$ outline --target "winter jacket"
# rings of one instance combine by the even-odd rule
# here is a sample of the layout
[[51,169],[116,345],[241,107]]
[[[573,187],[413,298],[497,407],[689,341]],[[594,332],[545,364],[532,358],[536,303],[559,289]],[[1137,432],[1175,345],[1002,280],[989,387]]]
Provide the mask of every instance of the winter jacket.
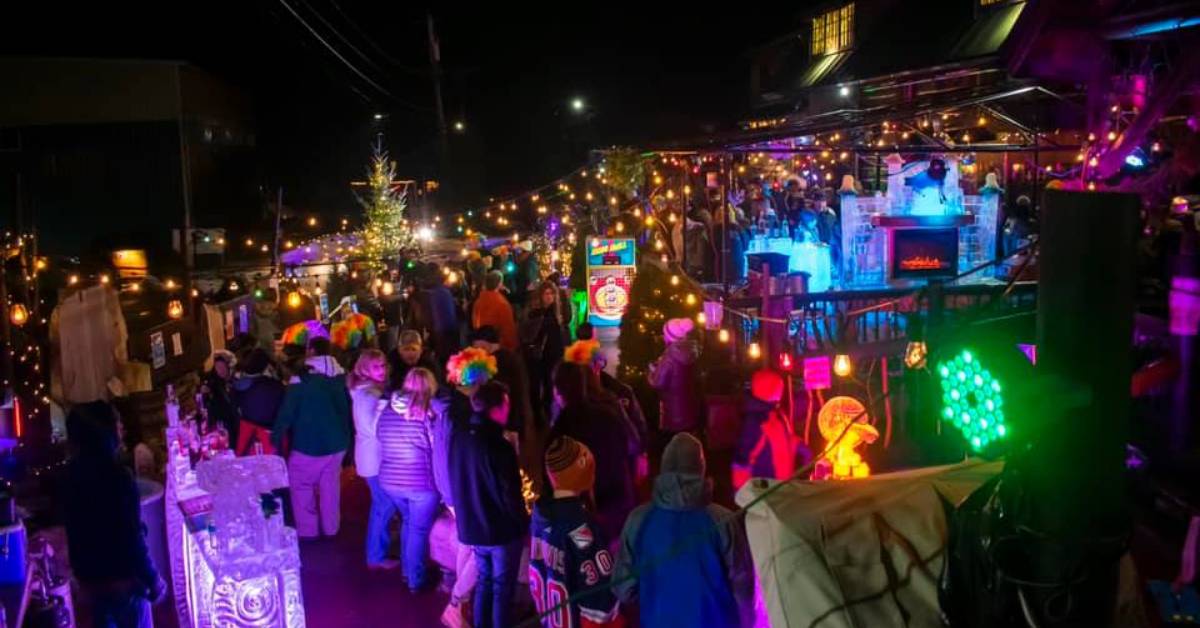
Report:
[[634,475],[636,467],[633,463],[640,450],[637,446],[637,436],[617,405],[613,403],[588,403],[563,408],[553,426],[545,442],[553,442],[555,438],[564,435],[578,440],[590,449],[596,461],[596,482],[593,490],[596,506],[596,516],[601,529],[610,538],[616,538],[628,514],[637,504]]
[[387,354],[389,366],[389,388],[395,390],[401,389],[408,373],[414,368],[420,367],[429,370],[440,383],[444,383],[445,369],[438,366],[437,360],[431,351],[425,350],[417,360],[416,364],[410,365],[405,362],[396,349]]
[[75,577],[83,583],[100,583],[131,580],[146,590],[154,589],[158,575],[150,558],[145,538],[145,528],[142,523],[140,494],[132,474],[113,459],[93,460],[75,458],[68,465],[67,474],[68,480],[64,496],[65,524],[71,568]]
[[297,383],[288,386],[272,435],[272,443],[277,449],[281,449],[285,437],[290,431],[292,449],[309,456],[324,456],[344,451],[348,448],[350,439],[351,405],[343,377],[329,377],[310,373],[299,376]]
[[733,461],[733,486],[735,491],[751,477],[783,480],[791,477],[795,471],[798,440],[782,414],[776,408],[777,404],[766,402],[750,396],[744,404],[738,441],[735,447]]
[[699,347],[694,341],[684,340],[670,344],[657,362],[653,365],[649,375],[649,383],[658,391],[660,400],[660,430],[668,432],[679,432],[695,430],[701,426],[701,395],[698,389],[697,363],[700,351]]
[[631,387],[604,371],[601,371],[600,375],[602,387],[607,391],[617,397],[623,408],[630,423],[637,433],[641,452],[646,451],[648,443],[648,425],[644,414],[636,395]]
[[355,431],[354,448],[354,459],[356,472],[361,477],[368,478],[378,476],[380,467],[381,448],[377,433],[377,428],[381,411],[386,403],[382,398],[382,392],[376,384],[365,384],[350,390],[353,421]]
[[655,480],[652,502],[639,507],[631,513],[623,531],[613,578],[615,592],[624,604],[640,603],[641,626],[677,626],[724,628],[753,625],[754,607],[754,571],[742,520],[723,507],[711,503],[711,490],[704,476],[674,471],[677,465],[664,454],[663,471]]
[[[431,418],[432,470],[434,484],[444,504],[452,508],[454,504],[450,481],[449,458],[450,441],[456,424],[463,424],[469,417],[471,412],[468,398],[457,391],[443,390],[430,402],[434,414]],[[462,418],[456,420],[456,414]]]
[[275,378],[265,375],[246,375],[233,381],[233,400],[242,419],[268,430],[273,428],[278,411],[282,404],[285,393],[285,385]]
[[236,442],[238,424],[240,419],[232,398],[230,382],[222,379],[214,372],[209,372],[206,376],[203,384],[205,407],[212,427],[219,426],[225,429],[230,437],[230,442]]
[[558,609],[542,618],[542,626],[549,627],[577,626],[583,628],[594,626],[620,625],[619,603],[614,593],[604,585],[610,581],[615,559],[608,552],[608,540],[584,507],[583,502],[578,496],[548,500],[536,505],[530,526],[529,583],[531,595],[539,614],[545,613],[569,597],[595,587],[603,587],[584,598],[574,599],[568,607]]
[[494,378],[508,387],[510,402],[510,413],[506,429],[515,431],[519,434],[523,434],[533,418],[529,376],[524,362],[512,351],[502,348],[493,353],[497,364],[497,373]]
[[516,323],[512,307],[508,300],[497,290],[486,290],[481,291],[472,308],[472,328],[477,329],[487,326],[493,326],[499,334],[501,347],[514,351],[518,348],[518,340]]
[[534,361],[544,369],[549,369],[561,361],[565,348],[566,333],[564,327],[565,321],[560,321],[556,310],[552,308],[537,308],[531,309],[522,328],[522,340],[529,360]]
[[523,499],[519,466],[515,450],[504,437],[502,427],[486,417],[474,413],[465,425],[457,426],[451,437],[449,462],[451,490],[455,507],[456,523],[460,543],[475,546],[500,546],[520,540],[527,532],[528,520]]
[[311,356],[306,359],[305,363],[310,372],[328,377],[334,377],[344,375],[345,371],[341,365],[333,356],[324,355],[322,356]]
[[416,327],[427,331],[433,335],[446,334],[458,331],[457,309],[453,296],[447,287],[439,285],[419,291],[415,297],[416,303],[414,314]]
[[435,489],[433,474],[433,445],[431,416],[410,416],[410,396],[398,392],[393,394],[379,415],[377,431],[381,454],[378,480],[384,489],[394,491],[431,491]]

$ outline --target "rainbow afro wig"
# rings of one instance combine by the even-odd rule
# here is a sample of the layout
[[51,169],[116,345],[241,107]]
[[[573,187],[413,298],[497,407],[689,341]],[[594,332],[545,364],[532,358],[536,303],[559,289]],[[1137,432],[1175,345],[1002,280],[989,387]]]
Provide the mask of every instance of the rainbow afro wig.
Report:
[[598,340],[592,339],[586,340],[578,340],[567,347],[564,353],[564,361],[574,364],[578,364],[592,367],[603,361],[603,356],[600,351],[600,344]]
[[448,381],[453,384],[466,387],[480,385],[486,382],[497,373],[497,366],[495,358],[485,350],[473,347],[469,347],[452,356],[447,363],[447,371]]

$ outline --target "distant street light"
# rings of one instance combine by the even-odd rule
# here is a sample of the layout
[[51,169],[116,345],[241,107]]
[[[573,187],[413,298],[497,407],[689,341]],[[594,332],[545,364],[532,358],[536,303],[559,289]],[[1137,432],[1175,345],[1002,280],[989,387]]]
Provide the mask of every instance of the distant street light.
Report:
[[373,119],[378,121],[383,119],[384,115],[381,113],[375,113],[373,117],[375,118]]
[[585,107],[585,103],[583,99],[578,97],[571,100],[571,105],[572,109],[576,112],[582,112]]
[[455,131],[462,133],[465,129],[465,123],[461,121],[456,121],[453,126]]

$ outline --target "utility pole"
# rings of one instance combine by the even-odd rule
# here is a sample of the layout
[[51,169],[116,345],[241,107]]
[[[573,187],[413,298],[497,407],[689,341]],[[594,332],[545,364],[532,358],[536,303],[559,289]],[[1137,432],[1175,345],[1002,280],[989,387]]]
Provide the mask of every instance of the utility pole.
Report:
[[[439,137],[438,152],[438,170],[436,175],[439,180],[446,179],[449,167],[449,159],[448,132],[441,86],[440,44],[435,31],[434,20],[431,12],[427,12],[427,28],[432,81],[433,85]],[[422,193],[424,212],[427,218],[430,211],[428,193]]]
[[282,203],[283,193],[282,186],[278,186],[274,236],[274,261],[272,274],[275,280],[276,296],[276,304],[280,302],[281,275],[280,254]]
[[445,150],[447,139],[447,127],[441,87],[440,52],[440,45],[436,35],[433,17],[431,11],[427,15],[427,28],[430,60],[439,135],[443,151]]
[[[180,239],[181,253],[184,258],[187,277],[184,287],[187,291],[191,289],[192,272],[194,263],[194,245],[192,241],[192,219],[190,189],[190,170],[187,146],[187,139],[182,101],[182,93],[181,78],[182,66],[176,65],[175,70],[177,106],[177,123],[180,157],[181,188],[184,213],[183,235]],[[191,301],[189,298],[186,302],[190,305]]]

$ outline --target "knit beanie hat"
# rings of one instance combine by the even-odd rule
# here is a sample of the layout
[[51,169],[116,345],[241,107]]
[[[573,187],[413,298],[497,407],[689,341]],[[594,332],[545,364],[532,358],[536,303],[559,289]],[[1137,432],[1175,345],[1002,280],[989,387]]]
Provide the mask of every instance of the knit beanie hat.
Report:
[[784,389],[784,380],[779,374],[769,369],[764,368],[757,371],[752,375],[751,384],[751,394],[756,398],[764,402],[775,403],[779,402],[782,397]]
[[675,435],[664,450],[661,466],[661,472],[704,476],[706,472],[706,464],[702,445],[696,437],[684,432]]
[[595,462],[591,451],[582,443],[568,436],[561,436],[550,443],[545,454],[545,463],[551,484],[555,490],[565,490],[580,493],[591,490],[595,480]]
[[683,339],[693,330],[694,324],[690,318],[676,318],[668,320],[664,325],[663,330],[665,344],[670,344]]

